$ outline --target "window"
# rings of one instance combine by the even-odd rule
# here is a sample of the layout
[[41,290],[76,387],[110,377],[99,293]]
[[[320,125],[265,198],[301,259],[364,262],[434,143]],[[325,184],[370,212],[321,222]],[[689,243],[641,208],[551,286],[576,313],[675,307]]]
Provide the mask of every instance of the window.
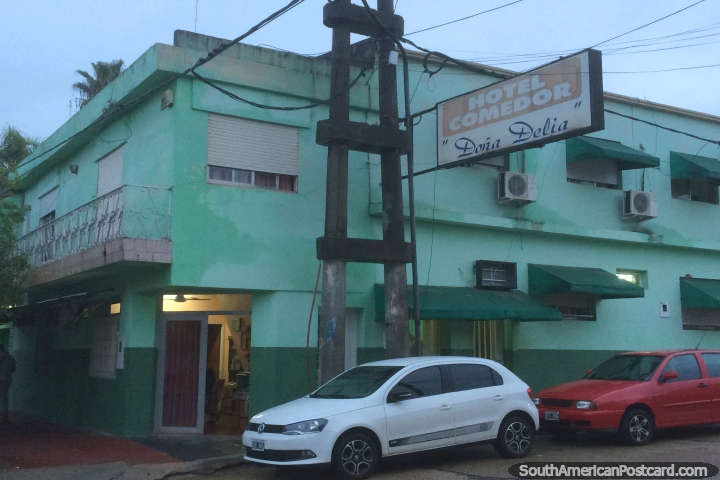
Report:
[[515,263],[505,262],[485,261],[479,260],[475,262],[476,284],[477,288],[513,289],[517,289],[517,267]]
[[40,226],[46,225],[55,219],[56,204],[59,188],[55,187],[40,198],[40,207],[39,211],[40,219]]
[[23,235],[27,235],[31,230],[32,229],[31,224],[31,212],[32,214],[31,208],[28,208],[25,214],[22,226],[21,234]]
[[297,183],[299,152],[299,128],[214,114],[209,114],[208,127],[208,136],[207,179],[208,183],[238,186],[297,193]]
[[671,179],[671,192],[672,198],[682,200],[700,202],[718,205],[718,185],[716,181],[709,179]]
[[599,159],[595,160],[577,161],[567,163],[567,182],[594,186],[612,189],[621,189],[622,187],[620,172],[615,161],[611,159]]
[[701,375],[699,365],[694,354],[684,354],[682,355],[678,355],[669,360],[663,371],[663,373],[670,371],[676,371],[678,374],[678,378],[671,381],[678,381],[700,379]]
[[208,180],[212,183],[218,183],[235,184],[260,188],[290,192],[295,192],[295,177],[288,175],[270,174],[272,173],[235,169],[224,167],[212,166],[208,166]]
[[719,204],[718,189],[720,182],[720,160],[712,158],[670,151],[671,186],[671,196],[676,199],[714,204]]
[[453,379],[454,391],[461,391],[487,387],[504,384],[502,378],[496,371],[485,365],[469,364],[458,364],[450,366]]
[[443,393],[442,378],[440,368],[436,366],[419,369],[409,374],[399,381],[397,385],[392,389],[391,394],[402,392],[411,394],[410,398],[417,398],[441,394]]
[[642,287],[646,287],[646,277],[647,273],[643,271],[627,270],[622,269],[618,269],[616,274],[619,279],[627,281],[634,284]]
[[98,169],[97,196],[99,197],[109,193],[121,187],[122,185],[123,157],[123,147],[121,146],[98,161]]
[[538,296],[543,302],[561,312],[563,320],[596,320],[596,300],[593,295],[585,294],[547,294]]
[[708,372],[708,376],[715,378],[720,377],[720,354],[710,353],[703,353],[701,355],[706,365]]
[[115,379],[116,375],[118,346],[118,326],[117,317],[112,316],[93,320],[92,331],[92,338],[90,354],[90,376],[98,378]]
[[659,167],[660,159],[644,152],[642,146],[640,151],[624,145],[619,142],[591,137],[580,136],[566,140],[566,176],[568,182],[583,184],[612,189],[622,189],[622,170],[650,168]]

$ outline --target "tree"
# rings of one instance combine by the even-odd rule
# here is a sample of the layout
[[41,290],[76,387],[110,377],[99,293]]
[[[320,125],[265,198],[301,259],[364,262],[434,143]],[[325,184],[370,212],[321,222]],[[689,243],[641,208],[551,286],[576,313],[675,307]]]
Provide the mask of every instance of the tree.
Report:
[[17,129],[8,125],[0,135],[0,163],[5,170],[10,166],[17,165],[26,157],[39,145],[39,141],[35,138],[26,136]]
[[76,70],[76,72],[86,79],[82,82],[77,82],[73,84],[74,88],[79,91],[84,99],[83,104],[84,105],[102,90],[106,86],[116,78],[118,77],[125,63],[121,60],[113,60],[109,62],[98,61],[91,63],[94,71],[94,76],[83,70]]
[[7,315],[6,307],[16,304],[22,289],[22,284],[27,266],[27,260],[25,255],[16,248],[16,229],[23,222],[27,207],[23,206],[17,201],[18,187],[18,180],[16,174],[17,165],[28,155],[32,152],[39,142],[33,138],[25,136],[16,129],[9,126],[3,130],[0,140],[0,320]]

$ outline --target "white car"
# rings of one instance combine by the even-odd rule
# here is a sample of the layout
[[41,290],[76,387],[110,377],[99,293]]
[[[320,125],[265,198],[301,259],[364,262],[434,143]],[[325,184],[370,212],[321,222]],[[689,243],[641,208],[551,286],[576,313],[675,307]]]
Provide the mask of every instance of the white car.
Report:
[[361,479],[370,476],[382,457],[439,448],[480,443],[492,443],[501,455],[517,459],[528,454],[533,446],[534,433],[539,426],[538,411],[532,400],[529,386],[499,363],[486,359],[467,357],[410,357],[368,363],[346,371],[307,396],[253,415],[243,436],[243,444],[246,448],[245,460],[274,465],[302,465],[331,463],[342,478]]

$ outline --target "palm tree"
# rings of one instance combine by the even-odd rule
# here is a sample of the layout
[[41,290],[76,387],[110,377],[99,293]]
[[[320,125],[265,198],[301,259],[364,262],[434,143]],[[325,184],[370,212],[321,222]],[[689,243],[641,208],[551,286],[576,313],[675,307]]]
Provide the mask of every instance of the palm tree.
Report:
[[0,134],[0,168],[7,169],[12,166],[17,165],[35,149],[39,144],[38,139],[32,137],[26,136],[16,128],[8,125]]
[[74,88],[79,91],[84,99],[83,104],[84,105],[102,90],[106,86],[116,78],[118,77],[124,64],[123,60],[113,60],[109,62],[98,61],[91,63],[94,71],[94,76],[83,70],[76,70],[77,73],[84,77],[85,81],[81,82],[77,82],[73,84]]

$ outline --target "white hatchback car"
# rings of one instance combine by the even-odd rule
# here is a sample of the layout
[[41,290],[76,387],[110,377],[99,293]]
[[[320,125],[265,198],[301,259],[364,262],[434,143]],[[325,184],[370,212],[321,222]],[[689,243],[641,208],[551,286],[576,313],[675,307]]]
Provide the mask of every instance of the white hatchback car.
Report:
[[532,400],[529,386],[499,363],[486,359],[467,357],[410,357],[368,363],[346,371],[307,396],[253,415],[243,436],[247,460],[274,465],[301,465],[331,463],[342,478],[359,479],[368,477],[378,465],[381,457],[438,448],[491,442],[502,456],[517,459],[528,454],[532,448],[534,433],[539,426],[538,411]]

